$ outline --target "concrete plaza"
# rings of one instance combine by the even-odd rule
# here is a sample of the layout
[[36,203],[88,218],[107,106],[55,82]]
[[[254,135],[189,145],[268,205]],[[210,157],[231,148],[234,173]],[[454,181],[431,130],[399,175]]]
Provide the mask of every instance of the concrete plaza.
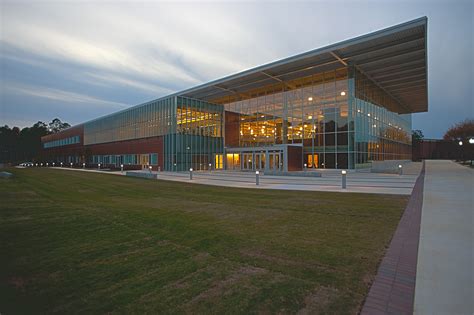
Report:
[[[317,170],[321,177],[303,176],[315,171],[300,172],[299,176],[286,176],[266,175],[260,172],[259,179],[259,186],[256,185],[256,176],[255,172],[222,171],[215,170],[211,171],[197,171],[193,172],[193,179],[190,180],[189,172],[159,172],[153,171],[159,180],[175,181],[209,185],[242,188],[267,189],[297,190],[306,191],[323,191],[391,194],[410,195],[421,168],[421,163],[408,163],[404,168],[403,175],[393,174],[371,173],[367,170],[357,171],[347,171],[347,185],[346,189],[342,189],[342,179],[341,170]],[[90,172],[97,172],[118,175],[125,175],[126,172],[91,169],[70,168],[66,167],[60,168],[55,169],[72,170]],[[150,173],[147,170],[133,172],[141,172]]]

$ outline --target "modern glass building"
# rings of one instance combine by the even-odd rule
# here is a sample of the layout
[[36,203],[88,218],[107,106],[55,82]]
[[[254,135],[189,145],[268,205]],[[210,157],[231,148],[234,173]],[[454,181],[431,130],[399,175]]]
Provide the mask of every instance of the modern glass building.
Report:
[[337,168],[350,169],[368,167],[371,161],[411,159],[411,113],[427,111],[427,54],[426,43],[427,19],[423,17],[415,20],[248,70],[109,115],[43,138],[45,158],[58,161],[116,166],[124,164],[131,168],[152,167],[170,171],[217,169],[240,170],[262,170],[268,172],[295,171],[304,168]]

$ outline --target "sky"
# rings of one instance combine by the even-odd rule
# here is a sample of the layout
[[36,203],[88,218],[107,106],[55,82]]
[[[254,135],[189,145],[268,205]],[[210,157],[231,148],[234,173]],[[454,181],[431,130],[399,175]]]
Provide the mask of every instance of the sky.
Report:
[[421,129],[426,138],[440,138],[450,126],[467,118],[474,118],[474,66],[472,62],[474,29],[474,1],[451,0],[447,1],[392,1],[388,0],[368,1],[259,1],[181,2],[119,1],[0,1],[0,125],[26,127],[40,120],[48,122],[57,117],[73,125],[250,68],[424,16],[428,16],[428,77],[429,109],[427,113],[413,114],[413,129]]

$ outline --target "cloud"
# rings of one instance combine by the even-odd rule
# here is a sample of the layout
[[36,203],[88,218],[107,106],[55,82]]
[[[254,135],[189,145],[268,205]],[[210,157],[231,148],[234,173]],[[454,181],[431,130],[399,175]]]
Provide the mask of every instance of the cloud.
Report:
[[83,103],[96,106],[106,105],[107,106],[113,106],[117,108],[122,108],[128,105],[127,104],[100,99],[86,95],[73,92],[39,86],[26,86],[11,84],[5,84],[2,88],[3,92],[16,94],[25,95],[48,99],[65,103],[71,103],[75,104],[79,103]]

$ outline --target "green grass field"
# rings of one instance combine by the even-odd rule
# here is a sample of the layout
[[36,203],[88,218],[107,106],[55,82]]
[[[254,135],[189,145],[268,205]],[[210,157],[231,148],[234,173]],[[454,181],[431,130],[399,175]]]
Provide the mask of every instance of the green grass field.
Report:
[[408,200],[407,196],[241,189],[227,188],[50,169],[12,169],[14,179],[0,179],[0,314],[35,313],[216,313],[325,313],[358,313],[384,251],[390,240]]

